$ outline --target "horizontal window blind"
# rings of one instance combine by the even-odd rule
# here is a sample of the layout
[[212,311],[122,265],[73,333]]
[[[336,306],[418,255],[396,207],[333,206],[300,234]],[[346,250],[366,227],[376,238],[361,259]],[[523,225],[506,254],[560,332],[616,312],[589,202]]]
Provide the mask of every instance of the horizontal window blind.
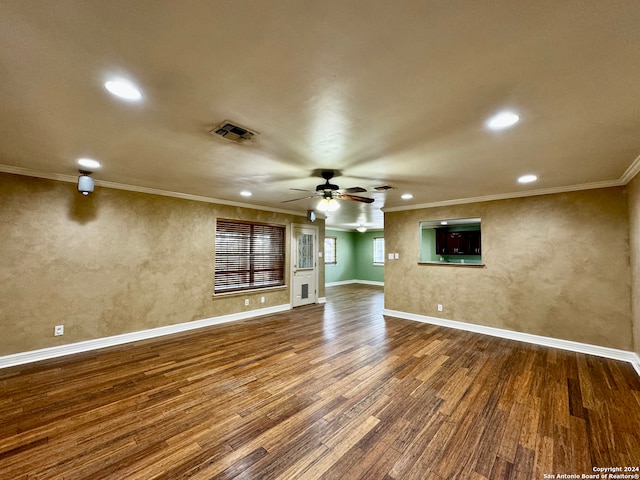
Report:
[[263,288],[284,285],[285,243],[285,227],[283,226],[225,220],[217,220],[216,224],[215,261],[215,282],[214,293],[221,293]]

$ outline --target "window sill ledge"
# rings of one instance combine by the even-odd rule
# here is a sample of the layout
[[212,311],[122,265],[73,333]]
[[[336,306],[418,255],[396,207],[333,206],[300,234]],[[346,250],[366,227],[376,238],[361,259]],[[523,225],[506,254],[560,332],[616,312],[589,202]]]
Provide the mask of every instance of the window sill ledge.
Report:
[[218,298],[227,297],[238,296],[250,294],[254,294],[262,292],[270,292],[280,290],[285,290],[289,288],[288,285],[281,285],[279,286],[267,287],[242,290],[214,293],[213,292],[212,297]]
[[466,263],[439,261],[419,261],[418,264],[421,265],[442,265],[458,267],[483,267],[486,265],[483,263]]

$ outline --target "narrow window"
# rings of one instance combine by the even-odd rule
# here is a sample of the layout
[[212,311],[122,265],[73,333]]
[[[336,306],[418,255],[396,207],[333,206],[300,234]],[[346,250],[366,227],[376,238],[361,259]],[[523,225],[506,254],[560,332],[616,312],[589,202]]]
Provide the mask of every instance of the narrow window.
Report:
[[325,264],[337,264],[337,237],[325,237],[324,244],[324,248]]
[[384,243],[384,237],[373,237],[373,264],[384,264],[384,254],[385,250]]

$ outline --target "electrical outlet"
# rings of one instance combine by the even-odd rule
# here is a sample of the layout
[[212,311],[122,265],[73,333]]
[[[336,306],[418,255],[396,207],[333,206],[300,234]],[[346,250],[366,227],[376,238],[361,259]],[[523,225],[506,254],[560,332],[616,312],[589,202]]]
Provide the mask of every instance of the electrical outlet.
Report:
[[60,336],[64,335],[64,325],[58,325],[54,327],[54,336]]
[[245,306],[249,306],[249,299],[245,299],[244,304]]
[[443,310],[443,306],[442,304],[438,304],[437,307],[438,312],[442,312]]
[[263,296],[261,296],[260,301],[261,303],[265,303],[265,297]]

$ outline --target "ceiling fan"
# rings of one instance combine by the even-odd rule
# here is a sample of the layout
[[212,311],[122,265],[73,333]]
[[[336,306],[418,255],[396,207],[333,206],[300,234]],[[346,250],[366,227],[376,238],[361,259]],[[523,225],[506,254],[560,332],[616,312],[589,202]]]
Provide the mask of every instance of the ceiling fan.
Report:
[[[335,176],[336,172],[332,170],[322,170],[321,175],[325,182],[316,186],[314,194],[296,199],[286,200],[280,203],[286,203],[316,197],[322,197],[316,208],[321,211],[330,212],[339,208],[339,204],[336,200],[344,200],[355,201],[365,203],[373,203],[374,199],[352,194],[366,192],[366,189],[359,187],[354,187],[341,190],[338,185],[329,182]],[[310,192],[311,191],[291,188],[291,190]]]

